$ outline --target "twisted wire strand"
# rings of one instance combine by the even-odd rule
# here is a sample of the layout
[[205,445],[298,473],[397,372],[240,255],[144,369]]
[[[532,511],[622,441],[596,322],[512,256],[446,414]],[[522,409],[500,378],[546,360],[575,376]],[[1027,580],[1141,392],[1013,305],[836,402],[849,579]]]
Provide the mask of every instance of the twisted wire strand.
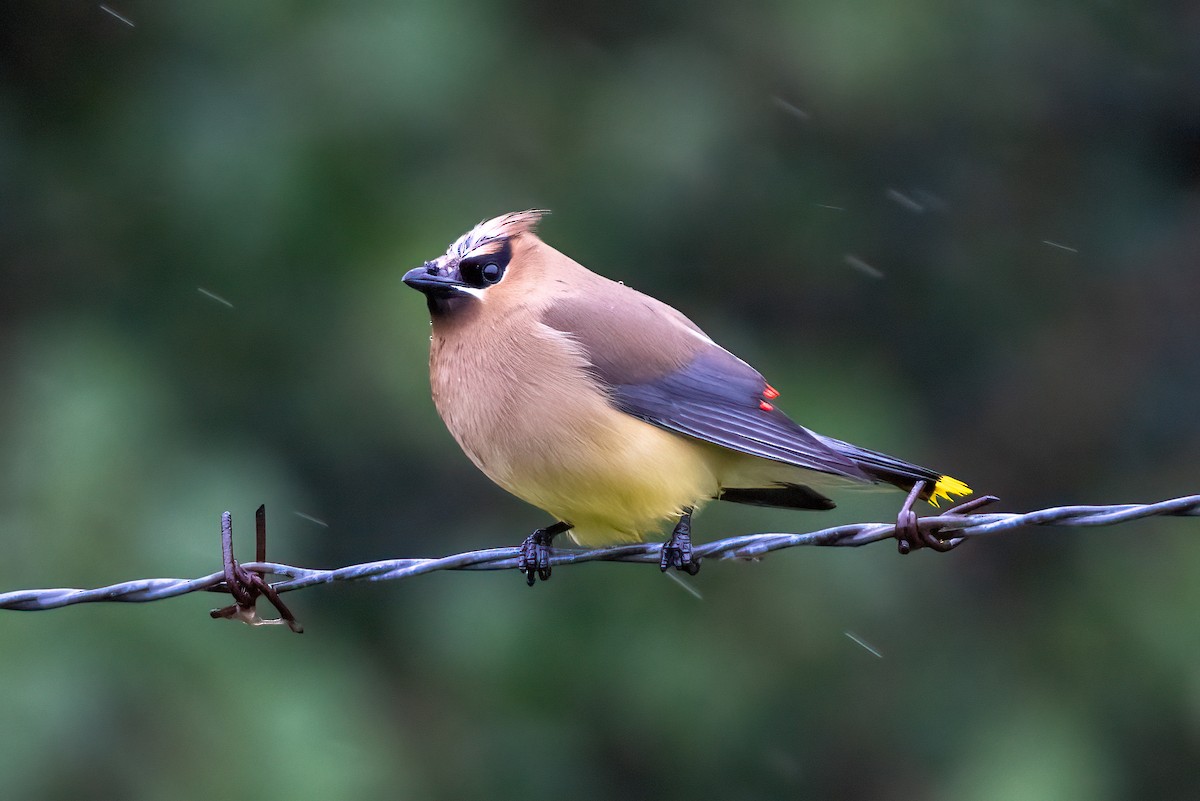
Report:
[[[1200,494],[1148,504],[1055,507],[1021,514],[1009,513],[946,514],[921,518],[918,525],[943,535],[952,531],[955,538],[970,539],[1033,526],[1085,527],[1114,525],[1152,516],[1200,516]],[[387,581],[403,579],[442,570],[503,570],[516,568],[519,547],[506,547],[470,551],[437,558],[404,558],[370,562],[333,569],[313,569],[272,562],[251,562],[241,565],[248,570],[281,578],[270,584],[278,594],[341,581]],[[201,591],[228,592],[222,570],[192,579],[166,578],[139,579],[93,589],[56,588],[19,590],[0,594],[0,610],[41,611],[77,604],[103,602],[146,603]],[[693,555],[720,560],[756,560],[769,553],[798,546],[857,547],[894,537],[895,523],[855,523],[804,533],[763,533],[735,536],[693,546]],[[655,542],[581,550],[555,549],[550,562],[555,566],[597,561],[608,561],[659,564],[661,544]]]

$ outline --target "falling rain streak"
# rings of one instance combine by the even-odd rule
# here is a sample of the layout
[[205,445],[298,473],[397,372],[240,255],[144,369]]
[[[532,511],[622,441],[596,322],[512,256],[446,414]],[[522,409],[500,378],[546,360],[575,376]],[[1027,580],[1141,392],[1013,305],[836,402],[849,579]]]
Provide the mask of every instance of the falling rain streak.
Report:
[[881,659],[882,655],[880,652],[853,633],[845,630],[844,635],[849,639],[876,657]]
[[125,17],[106,5],[102,4],[98,7],[130,27],[136,27],[134,23],[129,19]]
[[899,205],[903,208],[914,213],[924,213],[926,207],[911,197],[893,188],[886,189],[886,197]]
[[231,302],[220,296],[212,292],[201,287],[197,287],[197,291],[201,294],[231,309],[235,307]]
[[884,273],[880,270],[853,254],[846,254],[843,261],[849,266],[875,279],[880,280],[885,277]]
[[326,522],[317,518],[297,510],[293,510],[293,514],[301,518],[323,527],[328,528],[329,524]]
[[776,106],[785,112],[803,121],[810,121],[811,115],[803,109],[778,96],[771,98]]
[[703,596],[700,591],[682,578],[678,576],[672,571],[668,571],[663,575],[666,575],[686,591],[698,600],[703,600]]

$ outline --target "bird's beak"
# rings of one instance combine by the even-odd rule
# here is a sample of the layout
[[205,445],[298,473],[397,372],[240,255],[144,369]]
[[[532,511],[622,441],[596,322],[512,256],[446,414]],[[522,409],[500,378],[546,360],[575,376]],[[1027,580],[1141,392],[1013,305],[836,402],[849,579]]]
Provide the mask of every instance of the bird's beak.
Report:
[[448,297],[462,294],[461,289],[466,286],[463,282],[436,273],[432,273],[424,266],[409,270],[403,277],[403,282],[408,286],[430,296]]

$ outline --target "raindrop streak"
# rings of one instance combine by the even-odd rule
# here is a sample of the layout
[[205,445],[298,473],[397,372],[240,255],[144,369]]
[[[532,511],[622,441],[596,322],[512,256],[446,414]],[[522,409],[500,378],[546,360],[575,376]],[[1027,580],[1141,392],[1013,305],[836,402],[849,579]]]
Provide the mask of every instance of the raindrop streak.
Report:
[[703,600],[703,597],[700,591],[677,575],[673,571],[669,571],[664,574],[673,580],[687,592],[698,600]]
[[201,294],[232,309],[234,306],[231,302],[201,287],[197,287],[197,291]]
[[784,99],[778,96],[773,96],[772,100],[777,107],[795,117],[803,121],[807,121],[811,119],[811,115],[806,111],[798,107]]
[[297,516],[323,527],[328,528],[329,524],[317,518],[299,511],[293,509],[293,513]]
[[945,212],[948,207],[947,202],[939,196],[931,192],[921,189],[913,190],[913,195],[916,200],[927,208],[937,212]]
[[817,207],[827,209],[841,211],[845,211],[845,207],[838,206],[818,203],[813,204]]
[[106,5],[100,4],[100,9],[108,13],[131,27],[136,27],[134,23],[129,19],[116,12],[116,11]]
[[846,637],[876,657],[882,659],[882,654],[850,631],[845,631],[844,633]]
[[1049,240],[1042,240],[1043,244],[1059,249],[1072,253],[1078,253],[1077,249],[1060,243]]
[[925,207],[910,197],[893,188],[886,189],[886,197],[895,202],[905,209],[918,214],[925,212]]
[[882,271],[867,263],[858,257],[852,254],[846,254],[843,259],[847,265],[877,280],[881,280],[886,276]]

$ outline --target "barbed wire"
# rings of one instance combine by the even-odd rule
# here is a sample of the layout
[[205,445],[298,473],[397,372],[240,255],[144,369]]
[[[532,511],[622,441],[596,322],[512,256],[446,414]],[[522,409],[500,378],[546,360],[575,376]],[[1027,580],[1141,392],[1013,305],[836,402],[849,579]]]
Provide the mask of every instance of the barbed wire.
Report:
[[[519,547],[489,548],[434,558],[403,558],[369,562],[333,569],[313,569],[265,561],[265,516],[261,506],[257,515],[258,543],[256,562],[239,563],[232,557],[232,523],[229,511],[222,515],[223,570],[192,579],[166,578],[139,579],[92,589],[59,588],[19,590],[0,594],[0,609],[19,611],[43,611],[77,604],[103,602],[147,603],[201,591],[233,594],[235,604],[212,612],[212,616],[237,619],[252,625],[283,623],[298,632],[303,630],[279,598],[279,594],[342,581],[392,581],[444,570],[505,570],[518,568]],[[1087,527],[1114,525],[1152,516],[1200,516],[1200,494],[1145,504],[1055,507],[1026,513],[948,513],[920,518],[917,526],[953,543],[1034,526]],[[803,533],[763,533],[735,536],[693,546],[693,556],[722,560],[757,560],[772,552],[800,546],[857,547],[895,537],[896,523],[854,523]],[[598,561],[660,564],[660,543],[642,543],[580,550],[555,548],[550,558],[551,567]],[[262,619],[255,609],[254,600],[264,593],[280,612],[280,619]],[[268,583],[266,576],[280,577]]]

